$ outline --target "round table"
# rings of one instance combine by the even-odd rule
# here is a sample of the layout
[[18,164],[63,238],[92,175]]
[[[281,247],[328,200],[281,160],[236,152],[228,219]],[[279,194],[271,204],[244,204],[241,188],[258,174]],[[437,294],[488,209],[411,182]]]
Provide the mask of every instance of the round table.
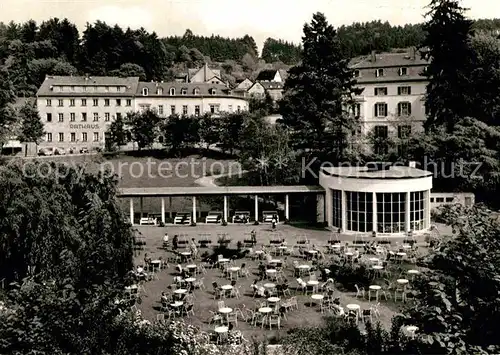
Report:
[[319,285],[319,281],[315,280],[309,280],[308,282],[307,280],[307,285],[311,286],[315,286]]
[[333,249],[340,249],[342,247],[341,244],[331,244],[329,247]]
[[285,250],[289,249],[288,248],[287,246],[282,246],[284,245],[280,246],[279,245],[278,249]]
[[383,266],[381,265],[374,265],[373,267],[372,265],[372,269],[376,270],[380,270],[379,271],[383,269]]
[[153,260],[152,259],[151,264],[161,264],[161,260]]
[[[312,296],[311,294],[311,299],[316,301],[320,301],[324,299],[324,296],[319,294],[313,294]],[[310,304],[310,306],[312,302],[311,300]]]
[[241,267],[231,267],[227,269],[231,272],[237,272],[241,270]]
[[266,288],[273,288],[277,286],[273,283],[265,283],[263,286]]
[[171,306],[176,308],[181,306],[185,303],[181,301],[177,301],[175,302],[170,304],[170,306]]
[[260,312],[258,313],[263,313],[265,314],[270,313],[272,312],[272,308],[268,307],[263,307],[258,310]]
[[226,326],[219,326],[214,329],[215,332],[220,334],[228,332],[228,327]]
[[217,261],[220,263],[225,263],[230,262],[230,259],[222,258]]
[[193,264],[190,264],[185,266],[187,267],[185,268],[190,269],[197,269],[197,265]]
[[412,248],[413,247],[409,244],[403,244],[402,247],[403,249],[407,249],[407,250]]
[[406,272],[411,275],[416,275],[420,273],[420,271],[415,269],[411,269]]
[[346,307],[348,310],[355,311],[359,311],[360,309],[360,305],[358,304],[347,304]]
[[269,263],[272,264],[278,264],[282,262],[281,260],[277,259],[272,259],[274,260],[270,260]]
[[221,308],[217,311],[219,311],[219,313],[226,314],[228,314],[232,312],[233,310],[234,309],[227,307],[223,307],[225,308]]
[[190,283],[196,281],[196,278],[189,277],[191,278],[186,278],[185,281]]
[[375,292],[375,296],[377,303],[379,296],[378,291],[381,290],[381,286],[377,285],[370,285],[369,287],[369,295],[368,293],[369,303],[371,300],[371,293],[370,291],[374,291]]
[[180,253],[181,255],[186,257],[191,256],[191,252],[182,252]]
[[181,295],[187,293],[187,289],[178,289],[173,292],[176,294]]
[[308,250],[307,252],[310,254],[314,255],[318,253],[318,251],[316,250]]
[[404,252],[397,252],[396,255],[400,257],[405,257],[407,254]]
[[233,286],[231,285],[224,285],[220,287],[221,289],[225,291],[230,290],[234,289],[233,288]]
[[397,279],[397,283],[404,285],[408,284],[409,282],[409,280],[405,279]]
[[380,259],[378,258],[371,257],[373,258],[369,258],[369,261],[375,263],[381,262],[380,261]]
[[351,252],[347,252],[346,251],[345,256],[350,257],[354,255],[355,254]]
[[271,297],[267,299],[268,302],[275,303],[280,302],[280,298],[278,297]]

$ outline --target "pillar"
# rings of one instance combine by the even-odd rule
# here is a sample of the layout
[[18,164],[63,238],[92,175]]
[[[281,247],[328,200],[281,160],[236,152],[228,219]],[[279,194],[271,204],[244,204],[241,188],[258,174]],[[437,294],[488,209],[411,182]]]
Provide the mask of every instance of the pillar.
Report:
[[226,195],[224,195],[224,199],[223,214],[223,220],[227,222],[228,220],[228,196]]
[[259,221],[258,208],[258,195],[256,195],[254,196],[255,210],[255,221]]
[[143,197],[140,197],[140,218],[143,218]]
[[173,218],[172,203],[172,198],[170,195],[169,200],[169,218],[171,219]]
[[161,222],[164,223],[165,223],[165,200],[162,196],[161,201]]
[[285,219],[288,220],[289,220],[289,196],[287,193],[285,196]]
[[425,207],[424,215],[425,219],[424,224],[424,228],[428,229],[431,225],[431,205],[430,200],[431,192],[432,191],[428,190],[423,194],[425,194],[424,209]]
[[133,198],[130,198],[130,221],[133,226],[134,224],[134,202]]
[[192,199],[192,209],[193,207],[192,214],[192,222],[195,223],[196,223],[197,218],[196,209],[196,196],[193,196]]
[[343,232],[347,231],[347,196],[346,192],[342,190],[341,192],[342,200],[341,204],[342,220],[342,230]]
[[[320,193],[316,197],[316,208],[317,222],[320,223],[324,223],[325,221],[325,214],[326,216],[325,209],[326,208],[325,201],[325,195],[324,195]],[[330,218],[329,222],[328,220],[328,225],[331,225],[332,218]]]
[[377,205],[376,194],[374,191],[372,194],[372,231],[378,232],[377,231]]
[[411,230],[410,223],[410,192],[407,192],[406,194],[405,213],[405,231],[408,232]]

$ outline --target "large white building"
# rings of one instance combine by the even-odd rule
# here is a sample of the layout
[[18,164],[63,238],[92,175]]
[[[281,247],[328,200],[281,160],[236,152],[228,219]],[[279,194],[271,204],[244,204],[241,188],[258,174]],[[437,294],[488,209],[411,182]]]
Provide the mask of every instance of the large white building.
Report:
[[166,117],[172,114],[201,116],[206,113],[233,112],[248,110],[248,103],[245,97],[238,92],[233,92],[224,84],[217,82],[140,82],[138,77],[121,78],[115,77],[54,76],[47,76],[37,93],[37,105],[41,119],[45,126],[46,137],[39,147],[47,147],[73,149],[104,147],[104,137],[109,125],[119,116],[123,116],[130,112],[148,108],[154,109],[161,115]]
[[353,114],[359,118],[361,125],[361,132],[365,135],[372,131],[377,137],[384,138],[391,135],[400,138],[413,130],[421,129],[423,123],[426,119],[425,104],[425,98],[427,79],[423,74],[429,62],[422,59],[420,53],[411,48],[410,51],[378,54],[374,52],[370,55],[353,59],[350,64],[357,81],[357,86],[363,90],[361,94],[355,97],[357,104],[353,109]]

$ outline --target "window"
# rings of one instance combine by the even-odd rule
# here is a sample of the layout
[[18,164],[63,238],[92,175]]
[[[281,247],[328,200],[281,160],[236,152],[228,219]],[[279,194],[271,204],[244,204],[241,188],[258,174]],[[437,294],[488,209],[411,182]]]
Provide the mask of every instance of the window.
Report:
[[374,106],[374,111],[375,117],[387,117],[388,113],[387,103],[376,103]]
[[58,107],[63,107],[64,105],[64,100],[63,99],[59,99],[58,102]]
[[342,191],[340,190],[332,190],[333,202],[332,208],[333,214],[333,218],[332,222],[333,226],[337,227],[338,228],[342,228]]
[[182,88],[181,91],[181,95],[187,95],[187,88]]
[[436,197],[436,202],[439,203],[443,203],[444,202],[444,198],[442,198],[438,197],[437,199]]
[[373,231],[373,202],[372,193],[356,192],[346,191],[346,196],[347,230],[361,232],[369,232]]
[[117,86],[116,89],[116,90],[118,93],[122,91],[121,89],[123,88],[121,86]]
[[211,113],[215,113],[216,111],[216,106],[214,105],[210,105],[210,111]]
[[70,105],[68,106],[74,107],[75,105],[75,99],[70,99]]
[[75,113],[71,112],[73,113],[70,113],[70,122],[74,122],[76,118],[76,117]]
[[383,155],[388,154],[389,147],[388,140],[388,127],[386,126],[375,126],[374,129],[374,148],[375,154],[379,155]]
[[396,233],[405,232],[406,197],[406,193],[376,193],[377,203],[377,232],[382,233]]
[[409,102],[401,102],[399,103],[398,104],[398,116],[410,116],[411,114],[411,103]]
[[86,106],[87,104],[87,103],[86,99],[82,99],[81,102],[81,106]]
[[47,142],[52,142],[52,133],[47,133],[46,138]]
[[209,91],[210,95],[216,95],[217,91],[215,88],[211,88]]
[[106,122],[110,121],[110,113],[105,113],[105,120]]
[[93,140],[94,142],[98,142],[99,140],[99,132],[94,132],[93,135]]
[[195,107],[195,116],[199,116],[200,114],[200,107],[201,106],[197,105]]
[[411,133],[411,126],[409,125],[400,125],[402,126],[398,126],[398,138],[401,139],[406,139],[410,137]]
[[237,108],[237,109],[238,114],[241,110],[241,106],[238,105]]
[[82,140],[83,142],[87,142],[88,137],[87,136],[87,132],[82,132]]
[[126,102],[126,106],[130,107],[132,102],[132,100],[131,99],[127,99]]
[[431,203],[434,203],[434,198],[431,197],[430,200]]
[[116,117],[117,119],[121,119],[122,118],[122,114],[118,112],[117,114],[116,112]]
[[403,67],[399,69],[399,74],[400,76],[404,76],[408,75],[408,68],[404,67]]
[[376,69],[375,73],[376,75],[376,77],[380,77],[384,76],[384,69]]
[[48,122],[52,122],[52,115],[51,113],[47,113],[46,116],[47,123]]
[[144,96],[148,96],[149,91],[148,88],[143,88],[142,91],[142,95]]
[[88,121],[87,120],[87,113],[82,113],[81,121],[82,120],[84,122]]
[[163,115],[164,113],[164,109],[163,105],[159,105],[158,108],[158,113],[159,115]]
[[361,108],[361,104],[360,103],[356,103],[351,106],[351,114],[355,117],[360,117]]
[[232,105],[228,105],[228,110],[229,112],[233,112],[233,106]]
[[387,89],[387,87],[378,87],[374,88],[374,95],[377,96],[386,96],[388,92]]
[[116,99],[116,106],[121,106],[121,99]]
[[200,93],[200,92],[199,88],[195,88],[193,91],[194,96],[195,95],[199,95]]
[[354,70],[353,73],[353,75],[355,78],[360,77],[360,71],[358,70]]
[[169,90],[169,94],[170,96],[174,96],[175,94],[175,88],[170,88]]
[[163,89],[161,88],[157,88],[157,95],[163,95]]
[[93,113],[93,121],[95,122],[99,121],[99,117],[98,113]]
[[398,87],[398,95],[411,95],[411,86],[400,86],[402,87]]
[[397,147],[398,156],[401,157],[405,157],[407,156],[408,146],[408,141],[410,137],[411,133],[411,126],[409,125],[400,125],[402,126],[398,126],[398,139],[399,141]]
[[63,122],[64,120],[64,115],[63,113],[59,113],[58,116],[58,122]]
[[47,99],[46,102],[46,106],[48,107],[52,106],[51,101],[51,99]]
[[64,133],[59,133],[58,136],[58,141],[60,142],[64,142]]
[[188,107],[187,105],[183,105],[183,115],[187,115],[188,113]]
[[105,100],[104,105],[105,106],[110,106],[110,99],[105,99],[104,102]]
[[420,191],[416,192],[410,192],[410,230],[421,230],[425,228],[425,199],[424,199],[426,192],[424,191]]
[[71,132],[70,135],[70,140],[71,142],[75,142],[76,140],[76,134],[75,132]]
[[[175,115],[176,111],[176,107],[175,105],[171,105],[170,107],[170,111],[171,115]],[[187,115],[187,112],[186,113]]]
[[98,99],[93,99],[93,105],[94,107],[98,106]]

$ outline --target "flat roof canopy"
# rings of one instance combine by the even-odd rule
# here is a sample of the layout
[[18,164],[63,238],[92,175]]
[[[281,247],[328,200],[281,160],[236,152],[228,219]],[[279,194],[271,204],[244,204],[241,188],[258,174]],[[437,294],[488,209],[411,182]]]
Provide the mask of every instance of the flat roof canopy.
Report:
[[293,186],[250,186],[206,187],[158,187],[136,188],[123,188],[118,190],[118,197],[160,197],[183,196],[221,195],[261,195],[299,193],[323,193],[326,191],[320,186],[295,185]]

